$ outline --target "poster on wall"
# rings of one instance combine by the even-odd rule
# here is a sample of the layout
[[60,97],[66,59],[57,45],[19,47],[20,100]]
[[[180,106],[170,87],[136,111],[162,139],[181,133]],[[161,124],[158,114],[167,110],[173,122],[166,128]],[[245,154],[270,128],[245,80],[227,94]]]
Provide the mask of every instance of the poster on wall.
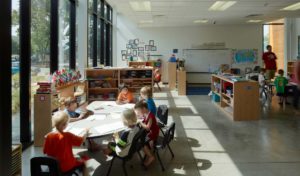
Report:
[[258,50],[256,49],[235,49],[237,50],[233,50],[233,63],[238,64],[257,63],[258,59]]

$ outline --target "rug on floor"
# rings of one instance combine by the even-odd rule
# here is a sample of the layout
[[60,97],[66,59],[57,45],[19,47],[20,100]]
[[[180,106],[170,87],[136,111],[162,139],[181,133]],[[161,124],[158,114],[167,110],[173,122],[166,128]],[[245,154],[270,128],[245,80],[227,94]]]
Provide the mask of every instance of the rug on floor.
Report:
[[208,95],[211,90],[211,88],[209,87],[187,87],[187,95]]

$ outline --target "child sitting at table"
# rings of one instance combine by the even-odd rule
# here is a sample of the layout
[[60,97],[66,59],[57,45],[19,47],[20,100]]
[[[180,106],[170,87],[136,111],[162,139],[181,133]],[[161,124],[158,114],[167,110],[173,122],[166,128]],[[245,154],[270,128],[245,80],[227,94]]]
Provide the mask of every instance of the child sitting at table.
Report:
[[142,87],[140,91],[140,98],[141,100],[145,100],[148,106],[148,108],[152,113],[152,114],[156,115],[156,106],[154,101],[152,97],[153,97],[151,88],[147,86],[143,87]]
[[71,169],[79,167],[84,166],[87,159],[86,157],[78,160],[74,157],[72,150],[73,145],[74,146],[80,146],[85,140],[87,136],[88,132],[86,129],[83,136],[77,136],[69,132],[64,132],[68,124],[69,118],[67,114],[63,111],[58,111],[52,118],[52,125],[56,128],[57,132],[50,132],[46,137],[44,145],[43,152],[49,156],[56,158],[59,162],[60,166],[62,172],[66,172],[71,170]]
[[149,145],[145,145],[144,148],[144,153],[146,154],[147,158],[145,162],[144,163],[145,166],[149,166],[154,160],[155,158],[152,153],[151,154],[150,148],[152,148],[159,134],[159,127],[156,120],[155,115],[150,111],[149,111],[147,103],[145,101],[141,100],[142,101],[137,102],[134,108],[138,116],[143,118],[143,120],[144,121],[140,122],[141,127],[147,130],[148,132],[146,142]]
[[64,111],[68,114],[70,118],[70,122],[73,122],[84,119],[85,118],[89,115],[89,112],[84,112],[80,110],[76,109],[78,108],[78,104],[75,98],[69,97],[64,100],[65,109]]
[[122,86],[121,89],[121,91],[117,99],[116,103],[119,104],[123,104],[132,103],[134,102],[134,98],[132,93],[129,91],[127,86]]
[[266,85],[265,72],[266,70],[263,68],[260,69],[260,74],[258,75],[259,89],[260,96],[262,96],[262,94]]
[[124,125],[128,128],[122,132],[120,136],[118,135],[120,134],[116,133],[113,135],[114,139],[114,142],[110,142],[107,147],[107,148],[103,150],[103,152],[105,155],[109,155],[113,156],[116,155],[122,157],[128,156],[127,155],[128,153],[133,139],[134,137],[138,132],[140,128],[139,127],[137,124],[137,118],[135,113],[133,109],[129,109],[122,112],[122,118]]
[[288,79],[283,76],[284,72],[281,68],[278,72],[278,76],[275,79],[274,84],[276,88],[277,96],[279,96],[279,104],[284,104],[282,103],[286,101],[286,94],[285,87],[288,83]]

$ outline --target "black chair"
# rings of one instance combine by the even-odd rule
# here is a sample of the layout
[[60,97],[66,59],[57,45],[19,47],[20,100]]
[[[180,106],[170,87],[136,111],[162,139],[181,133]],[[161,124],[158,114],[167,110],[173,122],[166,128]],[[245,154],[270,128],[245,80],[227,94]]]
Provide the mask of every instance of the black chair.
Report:
[[[31,162],[31,166],[30,164],[31,170],[31,176],[74,176],[72,175],[78,176],[77,170],[82,171],[83,167],[83,165],[78,167],[76,167],[69,171],[64,173],[60,170],[60,168],[58,160],[53,157],[47,156],[42,156],[40,157],[33,157],[30,162]],[[44,169],[42,168],[45,167]]]
[[261,69],[261,67],[259,66],[255,66],[253,70],[253,73],[259,73]]
[[165,169],[163,165],[163,164],[159,155],[159,150],[165,149],[167,146],[172,156],[172,158],[174,158],[174,154],[172,150],[169,145],[169,144],[174,138],[175,126],[175,122],[173,122],[167,129],[163,137],[161,136],[159,136],[156,142],[154,150],[154,154],[155,152],[160,164],[163,172]]
[[123,157],[117,156],[118,155],[113,156],[112,161],[111,159],[110,165],[108,171],[106,175],[109,176],[111,171],[112,165],[115,159],[118,158],[122,160],[122,166],[124,174],[125,176],[129,175],[127,173],[126,166],[126,162],[132,159],[133,155],[137,152],[141,161],[143,161],[143,159],[139,151],[141,150],[144,145],[146,134],[147,134],[145,129],[140,129],[138,133],[135,135],[133,139],[128,153],[127,156]]
[[164,134],[163,128],[167,125],[168,119],[168,109],[167,105],[159,105],[157,111],[157,120],[158,126],[159,126],[162,133]]

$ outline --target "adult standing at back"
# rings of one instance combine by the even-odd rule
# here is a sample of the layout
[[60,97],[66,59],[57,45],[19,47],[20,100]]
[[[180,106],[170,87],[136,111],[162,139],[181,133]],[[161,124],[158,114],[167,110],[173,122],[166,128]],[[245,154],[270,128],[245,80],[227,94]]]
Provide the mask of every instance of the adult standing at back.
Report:
[[274,78],[276,72],[277,66],[276,62],[277,58],[277,56],[272,51],[272,47],[271,45],[267,45],[266,49],[268,50],[263,54],[263,58],[262,58],[264,62],[266,71],[266,78],[269,80]]

